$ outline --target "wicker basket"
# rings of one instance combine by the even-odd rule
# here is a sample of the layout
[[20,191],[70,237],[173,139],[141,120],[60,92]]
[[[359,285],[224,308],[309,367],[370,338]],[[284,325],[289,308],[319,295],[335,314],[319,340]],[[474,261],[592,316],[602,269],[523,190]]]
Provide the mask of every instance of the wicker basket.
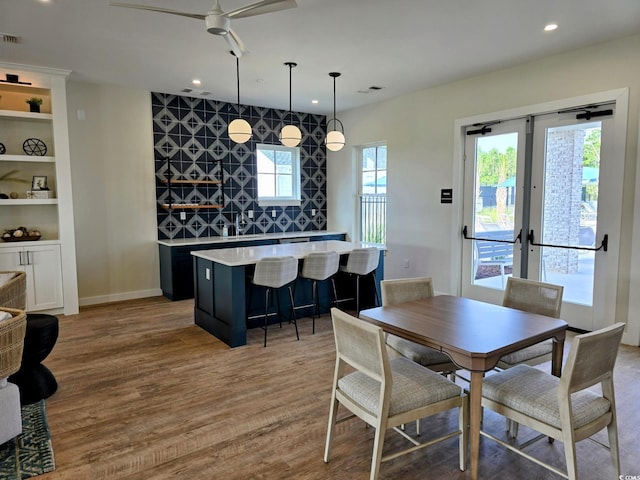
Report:
[[17,275],[7,283],[1,286],[0,287],[0,308],[5,307],[16,309],[26,309],[26,273],[21,271],[0,271],[0,274],[5,273],[14,273]]
[[8,320],[0,321],[0,379],[7,377],[19,370],[21,364],[26,326],[26,315],[25,311],[1,307],[0,311],[10,312],[14,317]]

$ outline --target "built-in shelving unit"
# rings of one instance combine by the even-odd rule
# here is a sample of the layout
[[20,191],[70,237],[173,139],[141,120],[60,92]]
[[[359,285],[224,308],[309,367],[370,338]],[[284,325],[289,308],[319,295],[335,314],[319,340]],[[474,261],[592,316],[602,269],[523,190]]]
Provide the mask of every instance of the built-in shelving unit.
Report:
[[[70,72],[66,71],[0,62],[0,96],[0,141],[4,146],[0,159],[0,193],[0,232],[21,227],[41,232],[40,240],[20,242],[0,242],[0,270],[19,270],[28,272],[27,310],[62,310],[66,314],[78,313],[78,299],[71,175],[66,98],[66,79]],[[32,192],[33,177],[46,177],[48,191]],[[26,139],[38,139],[46,146],[46,152],[30,149]],[[31,112],[26,100],[33,97],[41,98],[40,112]],[[49,198],[31,198],[36,195]]]

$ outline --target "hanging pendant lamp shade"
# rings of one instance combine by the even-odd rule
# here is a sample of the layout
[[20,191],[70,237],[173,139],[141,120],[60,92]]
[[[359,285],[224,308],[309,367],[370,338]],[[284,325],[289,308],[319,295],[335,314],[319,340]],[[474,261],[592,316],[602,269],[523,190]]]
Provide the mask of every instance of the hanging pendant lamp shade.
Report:
[[[294,147],[300,144],[302,136],[300,129],[296,126],[292,124],[284,126],[279,134],[279,138],[282,144],[288,147]],[[290,119],[293,119],[292,108],[292,69],[298,65],[293,62],[286,62],[285,65],[289,67],[289,115]]]
[[228,135],[231,140],[237,143],[245,143],[251,138],[252,132],[251,125],[245,120],[240,117],[240,91],[239,68],[239,60],[236,56],[237,88],[238,101],[237,102],[238,118],[229,123],[228,128]]
[[[333,118],[327,122],[327,126],[328,132],[325,140],[326,148],[332,151],[339,151],[344,147],[345,143],[344,127],[341,121],[336,118],[336,87],[335,89],[336,80],[341,74],[337,72],[332,72],[328,74],[333,78]],[[330,126],[334,129],[329,130]]]

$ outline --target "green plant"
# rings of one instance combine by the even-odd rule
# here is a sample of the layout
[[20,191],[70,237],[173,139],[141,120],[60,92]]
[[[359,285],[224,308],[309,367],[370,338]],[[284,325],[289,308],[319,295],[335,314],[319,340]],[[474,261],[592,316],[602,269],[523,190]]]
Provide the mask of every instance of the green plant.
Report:
[[41,98],[33,97],[30,98],[26,100],[26,104],[27,103],[31,105],[41,105],[43,101]]

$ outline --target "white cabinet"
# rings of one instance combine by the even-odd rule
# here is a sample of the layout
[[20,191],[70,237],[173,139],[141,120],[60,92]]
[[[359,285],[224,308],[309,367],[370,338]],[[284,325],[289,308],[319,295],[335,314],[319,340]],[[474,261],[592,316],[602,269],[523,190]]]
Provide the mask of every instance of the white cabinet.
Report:
[[56,244],[49,245],[35,245],[0,248],[0,270],[24,271],[26,275],[27,289],[27,311],[45,310],[63,307],[62,275],[60,246]]
[[[39,245],[31,246],[0,242],[1,265],[7,269],[7,262],[14,268],[22,267],[34,271],[30,283],[30,309],[45,309],[62,308],[66,315],[78,313],[78,296],[70,155],[67,118],[66,81],[69,71],[0,62],[0,72],[11,74],[16,80],[0,82],[0,182],[0,233],[20,227],[41,232]],[[31,112],[26,100],[34,97],[43,100],[39,112]],[[32,180],[38,178],[43,185],[46,178],[47,191],[32,192]]]

